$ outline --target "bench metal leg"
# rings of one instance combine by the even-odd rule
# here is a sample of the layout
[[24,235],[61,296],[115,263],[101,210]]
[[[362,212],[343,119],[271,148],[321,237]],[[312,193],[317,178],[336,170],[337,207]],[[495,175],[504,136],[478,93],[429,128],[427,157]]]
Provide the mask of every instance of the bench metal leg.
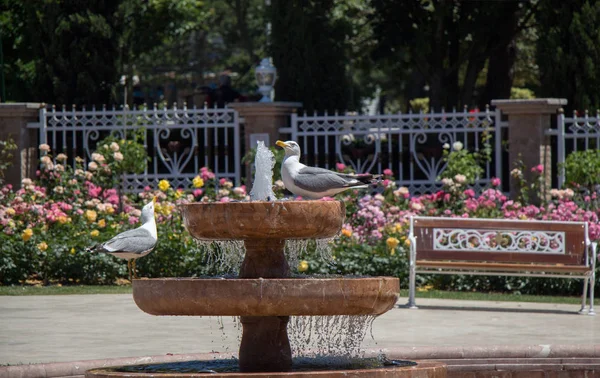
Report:
[[411,244],[410,248],[409,269],[409,297],[407,307],[411,309],[418,309],[415,302],[416,280],[416,241],[413,237],[409,237]]
[[597,243],[595,242],[591,244],[592,254],[592,272],[590,278],[590,303],[589,308],[588,315],[595,315],[594,306],[594,296],[596,268],[597,248]]
[[588,284],[590,280],[590,278],[589,276],[585,276],[583,284],[584,284],[582,298],[582,303],[581,308],[579,311],[580,314],[587,314],[586,305],[586,301],[588,293]]

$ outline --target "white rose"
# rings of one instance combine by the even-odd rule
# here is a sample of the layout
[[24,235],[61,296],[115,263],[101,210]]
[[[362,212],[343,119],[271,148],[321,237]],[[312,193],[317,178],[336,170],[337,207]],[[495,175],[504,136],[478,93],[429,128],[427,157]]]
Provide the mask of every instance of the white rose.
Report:
[[454,181],[455,181],[460,184],[462,184],[466,182],[466,176],[461,174],[457,174],[456,176],[455,174]]
[[416,211],[419,211],[423,209],[423,208],[422,204],[421,204],[417,202],[413,202],[411,205],[411,208]]
[[64,193],[64,188],[62,186],[58,186],[53,189],[54,192],[60,194]]
[[459,141],[457,141],[453,143],[453,149],[457,151],[459,151],[463,149],[463,144]]
[[105,161],[105,159],[103,155],[98,153],[92,153],[92,160],[97,161],[95,162],[101,163]]
[[88,168],[90,171],[94,171],[97,170],[98,166],[97,163],[96,163],[92,161],[92,162],[89,163]]
[[65,161],[67,160],[67,156],[63,153],[61,153],[57,155],[56,158],[57,161]]
[[444,186],[451,186],[453,184],[453,180],[449,178],[443,178],[441,181]]
[[115,161],[122,161],[123,159],[124,158],[122,153],[118,152],[114,152],[113,158],[114,156]]
[[450,145],[447,143],[446,142],[443,146],[443,149],[447,149],[446,150],[450,148]]
[[114,152],[115,152],[119,151],[119,146],[116,142],[112,142],[110,145],[110,149]]

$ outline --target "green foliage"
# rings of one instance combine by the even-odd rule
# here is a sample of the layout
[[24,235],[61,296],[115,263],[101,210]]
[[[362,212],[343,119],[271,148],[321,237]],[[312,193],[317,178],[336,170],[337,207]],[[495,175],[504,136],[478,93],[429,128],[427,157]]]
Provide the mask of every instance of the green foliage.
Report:
[[539,1],[539,11],[537,17],[540,32],[537,47],[537,59],[541,76],[541,87],[540,96],[545,97],[563,97],[568,99],[568,106],[572,109],[588,109],[600,104],[600,67],[597,63],[600,59],[600,34],[597,26],[600,22],[600,2],[593,0],[578,0],[565,2],[560,0]]
[[411,110],[414,112],[421,112],[425,113],[429,112],[429,98],[416,98],[409,101]]
[[308,274],[329,274],[367,276],[390,276],[400,278],[402,286],[408,284],[408,248],[401,247],[397,250],[391,251],[386,246],[385,239],[374,245],[362,244],[354,242],[345,237],[342,237],[332,245],[332,249],[333,261],[324,261],[322,257],[317,255],[313,252],[308,253],[306,257],[309,267]]
[[513,87],[511,89],[511,93],[510,98],[513,99],[534,99],[535,95],[533,91],[527,88],[523,88]]
[[148,155],[143,143],[146,129],[140,128],[133,130],[127,130],[127,139],[121,139],[117,133],[113,133],[98,143],[97,148],[95,152],[103,156],[107,167],[109,168],[111,173],[118,176],[124,174],[138,174],[143,173],[149,159]]
[[4,180],[5,175],[5,171],[12,165],[13,151],[17,149],[17,146],[10,135],[6,140],[0,140],[0,184],[2,184]]
[[574,188],[582,186],[591,191],[598,185],[600,185],[600,149],[591,149],[589,150],[572,152],[566,159],[562,167],[565,171],[565,179],[567,186]]
[[[479,155],[466,150],[461,142],[455,142],[450,151],[450,145],[444,146],[443,159],[446,163],[446,167],[438,178],[440,180],[445,179],[449,179],[457,181],[461,181],[471,184],[473,184],[475,181],[483,172],[480,159],[478,159]],[[462,178],[457,180],[457,176],[462,176],[464,176],[464,181]]]
[[304,109],[311,111],[326,111],[345,110],[349,103],[349,79],[347,75],[347,60],[345,54],[345,27],[332,16],[335,6],[335,0],[312,0],[308,1],[296,0],[273,0],[271,7],[272,32],[271,37],[271,50],[274,64],[278,70],[278,77],[275,87],[276,101],[302,101]]

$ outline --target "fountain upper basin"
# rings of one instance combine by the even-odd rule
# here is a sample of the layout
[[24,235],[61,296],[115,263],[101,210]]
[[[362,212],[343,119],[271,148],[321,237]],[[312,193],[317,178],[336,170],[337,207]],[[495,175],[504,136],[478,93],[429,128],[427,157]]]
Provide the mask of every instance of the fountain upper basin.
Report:
[[236,240],[259,239],[316,239],[329,238],[335,236],[341,228],[345,217],[345,204],[340,201],[254,201],[252,202],[200,203],[181,204],[180,207],[184,223],[188,231],[194,238],[204,240]]

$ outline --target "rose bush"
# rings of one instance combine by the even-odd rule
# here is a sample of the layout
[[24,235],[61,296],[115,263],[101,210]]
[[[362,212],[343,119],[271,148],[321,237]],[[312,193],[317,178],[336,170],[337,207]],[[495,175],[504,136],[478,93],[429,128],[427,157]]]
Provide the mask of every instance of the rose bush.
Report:
[[[81,160],[75,168],[63,164],[65,156],[52,156],[49,146],[40,146],[43,152],[36,180],[24,179],[20,190],[14,190],[8,184],[0,189],[0,284],[17,284],[32,280],[66,283],[109,284],[127,276],[126,262],[111,256],[86,252],[86,248],[139,225],[140,207],[155,196],[159,241],[155,251],[137,262],[140,275],[145,277],[214,275],[223,273],[215,264],[208,264],[210,249],[197,244],[185,230],[176,205],[189,202],[243,200],[248,198],[245,186],[236,187],[229,179],[219,179],[207,168],[201,169],[188,188],[175,188],[166,180],[157,183],[155,188],[147,187],[137,195],[119,195],[106,178],[107,172],[99,168],[109,159],[96,156],[96,166],[82,167]],[[384,171],[381,193],[369,194],[355,190],[344,192],[337,198],[345,201],[347,212],[346,221],[340,234],[332,243],[333,261],[324,261],[311,249],[302,256],[296,271],[309,274],[391,275],[401,277],[402,287],[406,287],[408,271],[408,217],[415,215],[457,217],[583,221],[590,222],[589,234],[592,240],[600,239],[599,215],[596,194],[581,195],[571,189],[549,191],[553,199],[539,206],[511,199],[499,190],[501,180],[493,178],[489,186],[478,193],[468,186],[469,179],[458,174],[442,179],[443,188],[435,193],[412,196],[406,187],[396,188],[392,170]],[[582,283],[577,280],[467,276],[428,276],[419,277],[419,284],[433,288],[531,293],[578,294]],[[114,158],[108,165],[121,161],[119,153],[126,154],[122,144],[118,146],[108,144],[106,152]],[[274,186],[279,196],[283,193],[282,184],[277,182]],[[340,164],[338,170],[348,169]]]

